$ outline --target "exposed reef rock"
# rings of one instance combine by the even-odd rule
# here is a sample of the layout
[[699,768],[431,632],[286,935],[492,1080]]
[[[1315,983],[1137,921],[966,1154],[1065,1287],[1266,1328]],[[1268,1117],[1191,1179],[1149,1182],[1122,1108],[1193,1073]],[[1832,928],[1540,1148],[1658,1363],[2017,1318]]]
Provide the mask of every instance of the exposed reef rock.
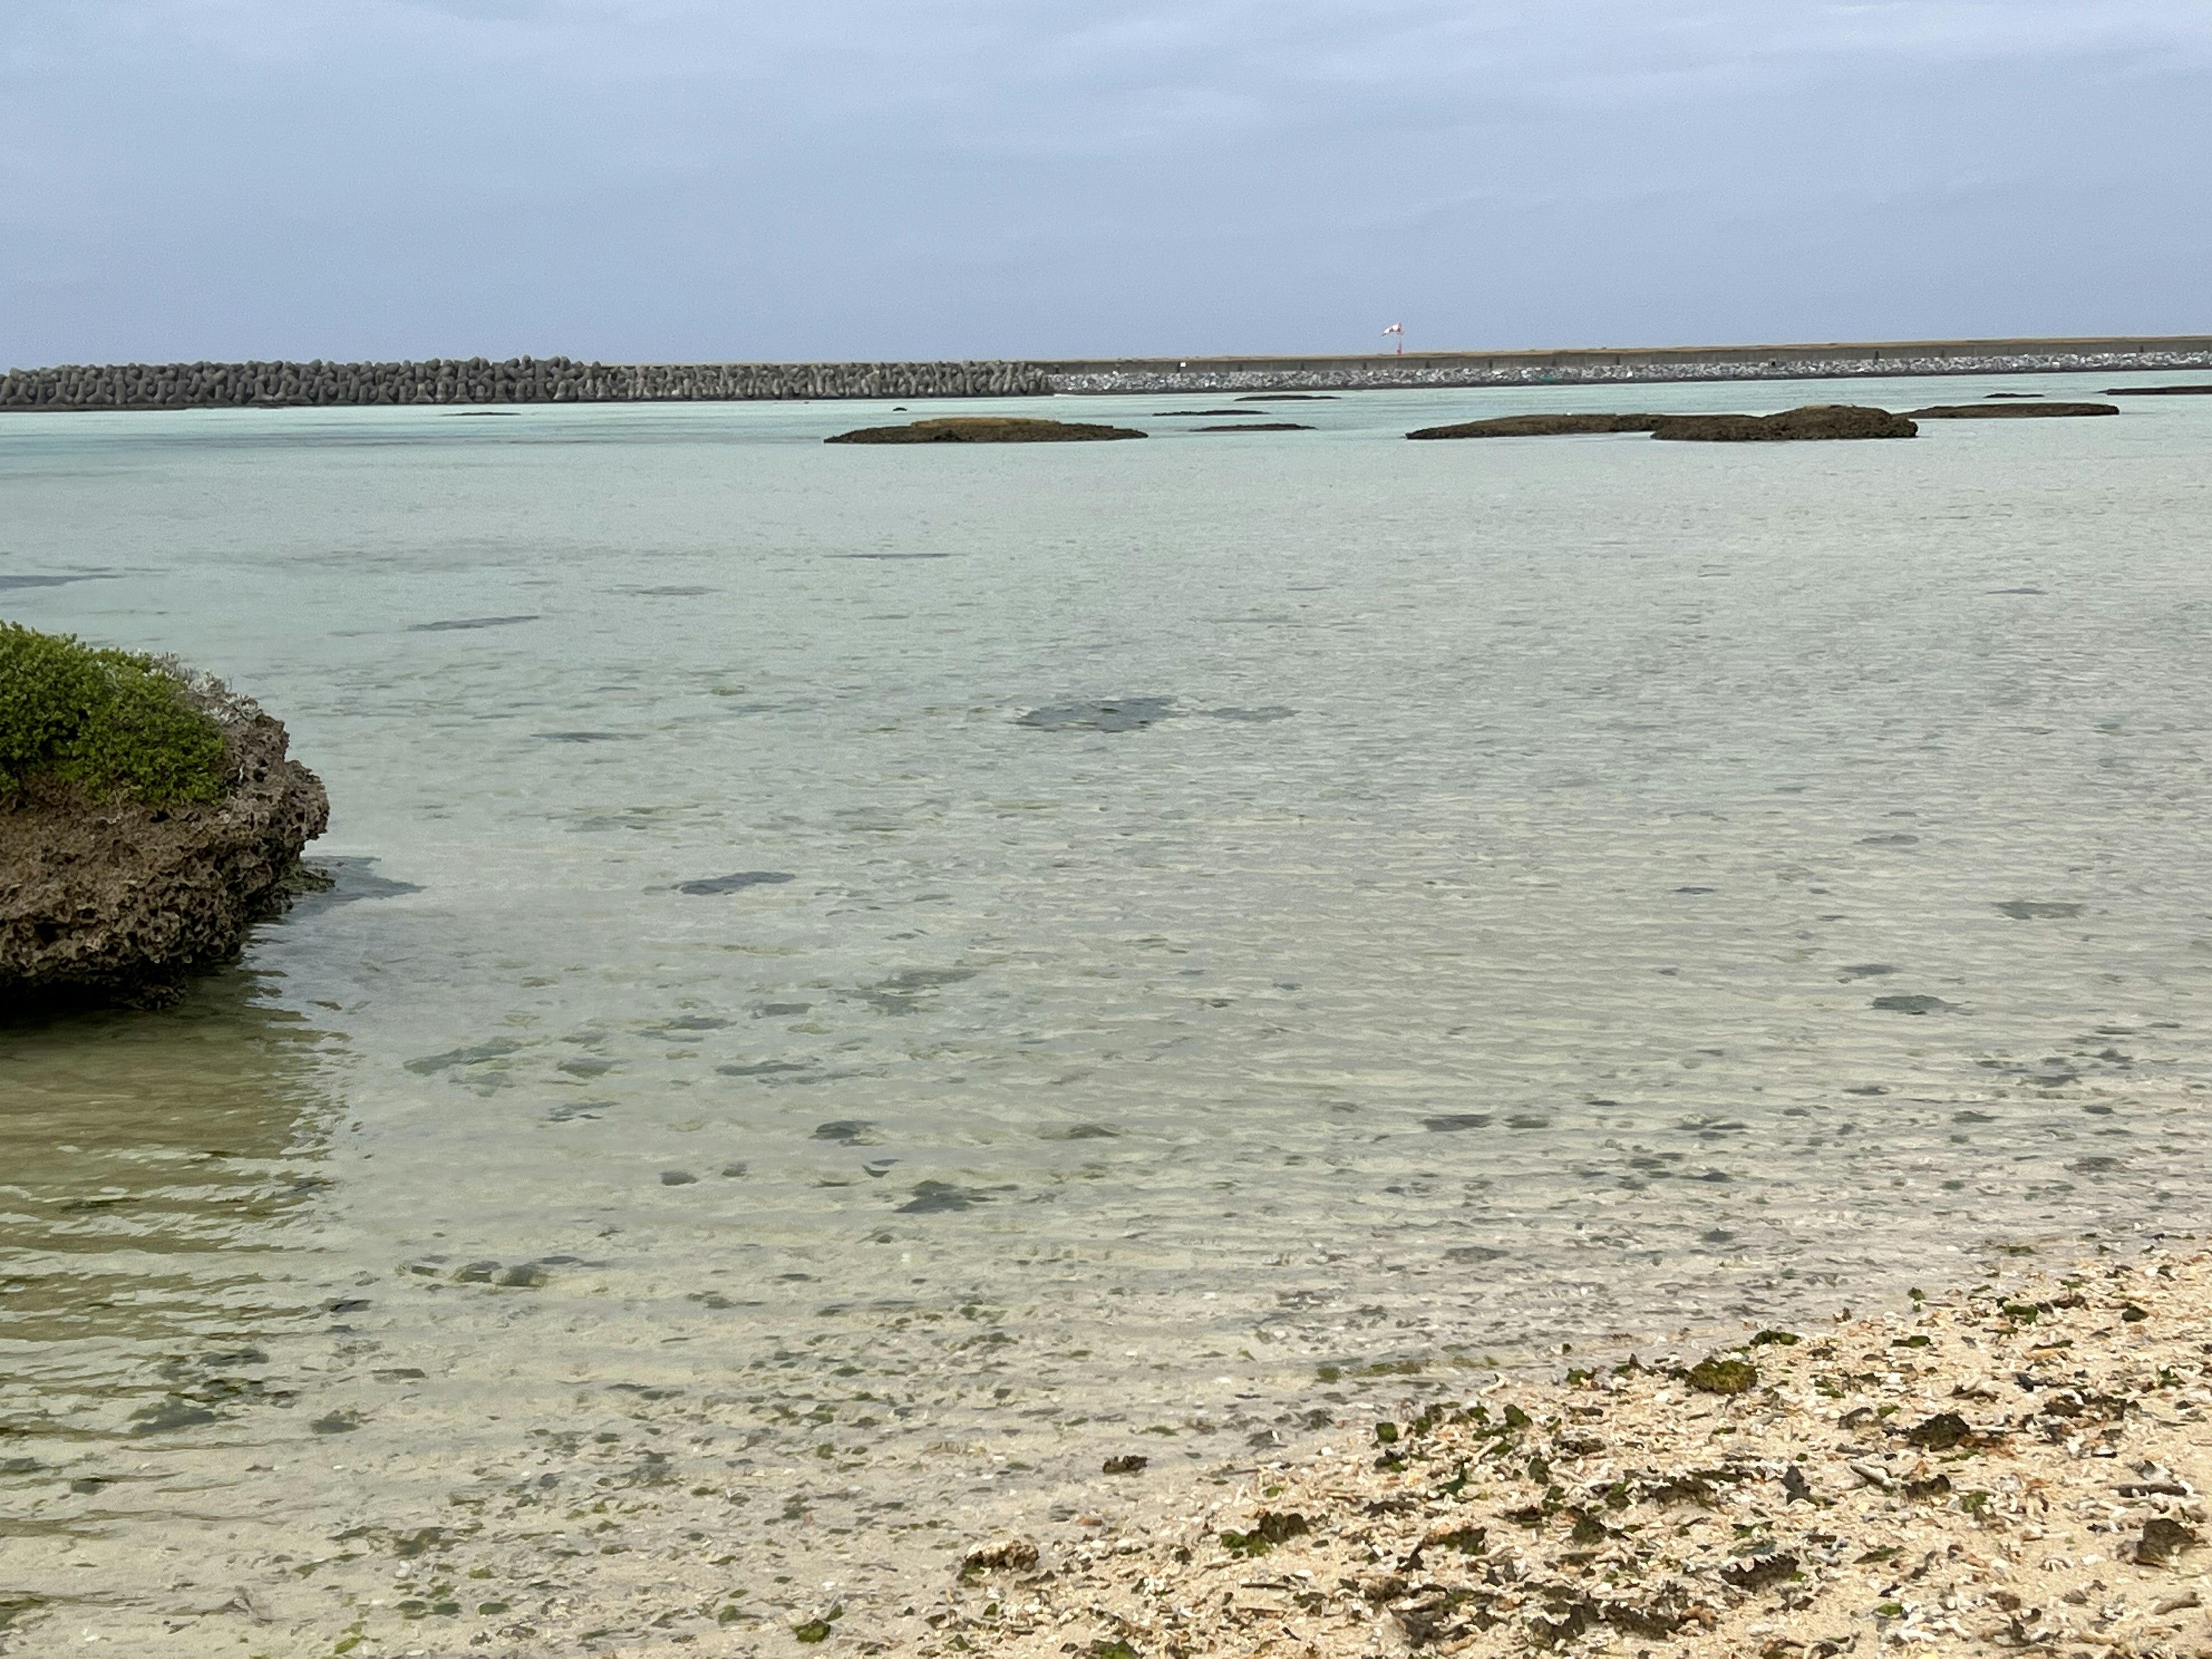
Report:
[[2148,386],[2128,386],[2106,388],[2105,396],[2127,395],[2135,396],[2172,395],[2212,395],[2212,383]]
[[1316,429],[1308,424],[1294,422],[1245,422],[1232,425],[1227,424],[1209,425],[1193,428],[1195,432],[1206,433],[1311,431]]
[[1006,443],[1088,441],[1145,438],[1147,434],[1140,430],[1100,424],[1067,422],[1040,418],[996,416],[951,416],[927,419],[906,425],[862,428],[834,435],[823,441],[834,444]]
[[1406,434],[1409,439],[1425,440],[1560,435],[1600,433],[1649,433],[1667,416],[1644,413],[1565,413],[1512,415],[1418,429]]
[[[1765,416],[1725,414],[1661,417],[1651,431],[1654,438],[1675,441],[1741,442],[1912,438],[1918,430],[1911,418],[1863,405],[1806,405]],[[2008,409],[1980,410],[1984,413],[2014,412]]]
[[2120,412],[2116,405],[2100,403],[2038,401],[2000,404],[1978,403],[1974,404],[1935,406],[1911,411],[1909,418],[1915,420],[1938,419],[1971,419],[2112,416]]
[[154,1007],[176,1000],[187,975],[233,957],[250,924],[282,911],[300,877],[301,851],[327,826],[328,797],[315,775],[288,756],[286,728],[250,701],[210,678],[185,681],[183,695],[221,730],[225,791],[218,799],[150,805],[130,799],[100,799],[77,787],[36,779],[0,801],[0,1010],[15,1013],[111,1003]]

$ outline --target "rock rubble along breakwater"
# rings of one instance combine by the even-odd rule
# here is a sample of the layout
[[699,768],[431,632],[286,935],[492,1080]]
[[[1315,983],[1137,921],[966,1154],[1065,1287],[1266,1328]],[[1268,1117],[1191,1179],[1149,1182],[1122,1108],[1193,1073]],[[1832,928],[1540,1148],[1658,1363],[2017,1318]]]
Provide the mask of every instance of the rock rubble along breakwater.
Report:
[[735,401],[1028,396],[1053,391],[1045,375],[1032,365],[1008,362],[790,364],[611,365],[560,358],[473,359],[391,362],[271,362],[87,365],[11,370],[0,380],[0,410],[70,410],[215,408]]

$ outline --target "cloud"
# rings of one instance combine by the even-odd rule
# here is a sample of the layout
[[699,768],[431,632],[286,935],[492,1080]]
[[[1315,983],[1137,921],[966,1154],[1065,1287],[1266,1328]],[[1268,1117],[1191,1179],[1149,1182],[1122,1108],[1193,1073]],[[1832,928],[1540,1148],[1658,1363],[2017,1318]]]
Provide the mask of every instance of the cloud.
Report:
[[[1422,343],[2204,328],[2195,275],[2208,235],[2179,211],[2211,156],[2197,114],[2212,100],[2212,9],[2147,0],[1898,0],[1848,6],[1780,0],[1557,0],[1548,5],[1299,0],[825,0],[786,8],[659,0],[15,1],[0,20],[0,346],[19,362],[73,356],[543,351],[670,357],[1364,349],[1369,312],[1407,314]],[[2069,252],[2022,270],[2017,244],[2063,228]],[[2124,262],[2087,252],[2126,234]]]

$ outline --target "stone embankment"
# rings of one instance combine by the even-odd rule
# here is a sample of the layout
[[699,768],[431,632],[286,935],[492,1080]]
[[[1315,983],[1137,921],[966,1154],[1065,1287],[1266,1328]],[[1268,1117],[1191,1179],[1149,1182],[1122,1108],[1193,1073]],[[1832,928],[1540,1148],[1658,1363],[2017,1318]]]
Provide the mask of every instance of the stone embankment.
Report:
[[1445,353],[1344,356],[899,362],[611,365],[555,357],[371,363],[289,362],[84,365],[10,371],[0,380],[0,411],[190,408],[1009,397],[1058,393],[1239,392],[2010,374],[2212,369],[2212,336]]
[[286,362],[81,365],[10,372],[0,380],[0,410],[120,410],[308,406],[558,404],[1019,396],[1047,393],[1054,388],[1034,365],[1006,362],[805,364],[610,365],[557,358],[518,358],[495,362],[478,358],[406,362]]

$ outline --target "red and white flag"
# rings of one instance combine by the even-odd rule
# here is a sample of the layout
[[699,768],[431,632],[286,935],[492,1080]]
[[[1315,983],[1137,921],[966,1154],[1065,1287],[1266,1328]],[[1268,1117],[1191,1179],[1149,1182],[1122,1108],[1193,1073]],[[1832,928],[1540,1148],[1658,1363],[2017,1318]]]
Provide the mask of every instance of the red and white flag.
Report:
[[1382,333],[1385,337],[1395,335],[1402,336],[1404,331],[1402,324],[1395,323],[1383,329]]

